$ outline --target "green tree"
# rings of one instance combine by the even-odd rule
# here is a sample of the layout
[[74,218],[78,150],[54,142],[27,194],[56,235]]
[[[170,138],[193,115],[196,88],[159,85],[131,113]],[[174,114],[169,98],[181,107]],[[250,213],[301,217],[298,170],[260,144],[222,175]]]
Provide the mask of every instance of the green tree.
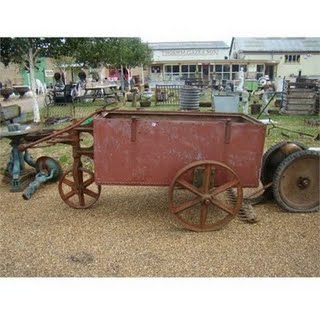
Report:
[[142,42],[140,38],[120,38],[116,37],[106,38],[78,38],[72,37],[70,38],[1,38],[0,41],[1,62],[6,66],[11,63],[17,63],[29,70],[31,82],[31,88],[33,92],[33,107],[34,121],[39,123],[40,119],[39,107],[36,92],[36,87],[34,73],[34,67],[38,58],[43,57],[60,58],[71,58],[80,63],[93,67],[114,66],[121,67],[126,66],[133,67],[141,65],[148,65],[151,61],[151,50],[147,44]]
[[108,37],[110,38],[66,38],[66,47],[67,51],[72,51],[74,57],[77,62],[96,68],[101,68],[105,66],[125,67],[133,67],[150,64],[151,60],[152,52],[147,43],[143,43],[140,38]]
[[106,66],[108,65],[119,66],[123,65],[132,67],[149,64],[151,61],[151,50],[147,44],[142,42],[140,38],[129,38],[119,37],[99,38],[66,38],[65,41],[64,50],[69,53],[72,53],[68,55],[75,58],[77,62],[93,67],[97,67],[102,64]]
[[15,63],[20,65],[29,71],[30,73],[31,88],[33,93],[33,110],[34,122],[40,122],[40,117],[39,106],[36,91],[36,87],[34,71],[35,65],[40,57],[55,57],[60,55],[66,53],[65,39],[61,38],[8,38],[0,38],[0,60],[6,67],[11,63]]

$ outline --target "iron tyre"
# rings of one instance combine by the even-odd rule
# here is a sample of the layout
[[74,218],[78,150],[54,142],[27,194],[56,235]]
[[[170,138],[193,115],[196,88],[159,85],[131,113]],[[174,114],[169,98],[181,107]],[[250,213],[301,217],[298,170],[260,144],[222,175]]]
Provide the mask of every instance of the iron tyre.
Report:
[[273,182],[273,194],[276,201],[282,208],[288,211],[299,213],[314,212],[319,210],[319,163],[320,155],[318,151],[305,150],[296,152],[290,155],[280,163],[274,175]]
[[[301,148],[302,150],[306,150],[309,148],[308,147],[301,143],[293,141],[282,141],[272,146],[264,153],[262,161],[261,174],[260,178],[263,185],[267,185],[268,183],[272,182],[274,175],[278,166],[283,159],[285,159],[285,155],[279,157],[281,158],[275,163],[273,162],[274,156],[276,156],[284,145],[291,143],[295,144]],[[272,191],[272,187],[270,187],[265,190],[263,197],[265,200],[274,198],[273,197]]]

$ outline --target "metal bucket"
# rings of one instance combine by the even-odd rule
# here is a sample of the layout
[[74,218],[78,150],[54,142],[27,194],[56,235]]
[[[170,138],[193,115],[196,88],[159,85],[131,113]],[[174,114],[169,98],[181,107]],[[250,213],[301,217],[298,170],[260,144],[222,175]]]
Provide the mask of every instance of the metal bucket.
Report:
[[192,86],[184,86],[184,87],[180,89],[180,110],[199,110],[200,94],[200,89],[196,87]]

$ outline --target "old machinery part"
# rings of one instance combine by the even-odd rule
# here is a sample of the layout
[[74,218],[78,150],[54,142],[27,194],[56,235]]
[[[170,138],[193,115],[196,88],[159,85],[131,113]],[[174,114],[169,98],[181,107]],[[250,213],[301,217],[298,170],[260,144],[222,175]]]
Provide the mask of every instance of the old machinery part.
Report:
[[50,180],[54,175],[55,171],[53,169],[49,174],[46,172],[42,172],[42,171],[37,173],[34,180],[31,182],[23,193],[22,195],[25,200],[29,200],[32,196],[35,191],[40,187],[40,185]]
[[[174,178],[169,188],[169,204],[170,210],[177,222],[189,230],[198,231],[211,231],[220,229],[233,219],[237,214],[241,206],[243,198],[243,194],[242,187],[238,178],[234,171],[223,163],[212,161],[196,161],[186,166],[179,171]],[[231,188],[234,192],[231,198],[228,192]]]
[[[28,186],[25,190],[22,195],[25,200],[29,200],[35,192],[40,186],[42,184],[48,182],[56,182],[61,176],[63,172],[61,167],[59,163],[54,159],[46,156],[42,156],[34,162],[34,166],[36,170],[36,175],[34,179]],[[27,151],[24,153],[27,154]]]
[[44,103],[45,107],[53,106],[55,104],[54,99],[54,95],[53,91],[48,91],[50,92],[47,92],[44,99]]
[[43,129],[41,130],[27,134],[24,139],[25,139],[26,142],[33,142],[43,138],[49,135],[54,134],[52,133],[56,130],[52,129]]
[[9,162],[8,160],[5,175],[5,181],[9,183],[11,187],[10,190],[12,192],[19,192],[23,190],[33,179],[35,173],[33,169],[26,169],[24,154],[17,148],[24,140],[27,135],[31,133],[39,130],[39,128],[28,125],[21,125],[18,123],[13,123],[8,125],[6,131],[0,130],[0,138],[7,138],[10,140],[11,152]]
[[59,193],[63,201],[70,206],[77,209],[85,209],[91,207],[99,198],[101,191],[101,186],[96,184],[94,178],[94,173],[91,171],[82,167],[78,167],[80,168],[70,170],[65,173],[59,182],[58,189],[59,187]]
[[265,195],[265,191],[272,186],[272,182],[269,183],[261,188],[260,188],[252,194],[251,194],[244,196],[244,202],[248,203],[246,204],[255,205],[261,203],[267,199],[267,198]]
[[[250,223],[254,223],[258,222],[256,213],[252,205],[248,201],[244,199],[238,212],[237,217],[242,221]],[[228,189],[227,192],[229,196],[229,198],[235,205],[236,201],[236,195],[234,190],[232,189]]]
[[277,202],[282,208],[291,212],[313,212],[319,210],[319,167],[320,155],[318,151],[305,150],[296,152],[290,155],[280,163],[274,175],[273,182],[273,191],[274,197]]
[[199,110],[200,94],[200,89],[194,86],[184,86],[180,91],[180,110]]
[[238,218],[243,221],[249,223],[257,223],[258,221],[257,215],[256,212],[251,204],[245,201],[244,201],[238,213]]
[[[298,142],[288,141],[283,141],[272,146],[264,153],[262,161],[261,177],[261,181],[263,185],[267,185],[272,182],[274,174],[277,168],[282,161],[289,155],[297,151],[309,149],[303,144]],[[266,188],[263,195],[265,199],[269,199],[273,197],[272,190],[271,186]]]
[[53,171],[55,171],[51,179],[50,177],[50,182],[57,182],[60,178],[63,173],[63,171],[58,161],[50,157],[44,156],[42,156],[37,159],[35,163],[35,168],[38,174],[40,172],[45,172],[49,174]]

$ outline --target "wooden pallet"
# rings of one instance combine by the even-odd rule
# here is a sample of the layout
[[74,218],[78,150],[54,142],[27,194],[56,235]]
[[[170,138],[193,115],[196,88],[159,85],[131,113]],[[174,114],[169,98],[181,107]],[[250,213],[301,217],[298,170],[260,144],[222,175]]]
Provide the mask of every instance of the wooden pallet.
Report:
[[296,83],[289,83],[287,91],[287,99],[286,112],[289,114],[311,114],[315,112],[316,96],[317,91],[316,89],[316,85],[309,82],[307,83],[298,82]]

